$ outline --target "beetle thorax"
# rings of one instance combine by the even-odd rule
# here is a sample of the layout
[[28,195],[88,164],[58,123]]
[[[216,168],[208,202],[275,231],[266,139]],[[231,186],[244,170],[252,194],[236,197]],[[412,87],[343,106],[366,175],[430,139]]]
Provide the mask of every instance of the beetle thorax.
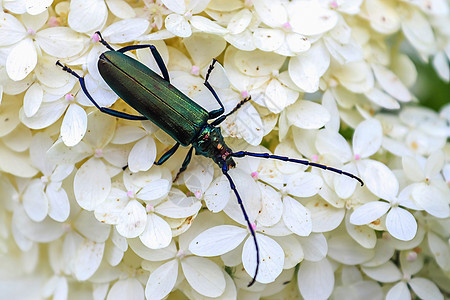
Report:
[[193,144],[197,155],[202,155],[209,158],[213,159],[215,163],[219,165],[222,169],[225,164],[227,166],[227,170],[231,168],[235,167],[235,163],[231,155],[232,151],[225,143],[219,127],[215,127],[207,124],[202,130],[197,139]]

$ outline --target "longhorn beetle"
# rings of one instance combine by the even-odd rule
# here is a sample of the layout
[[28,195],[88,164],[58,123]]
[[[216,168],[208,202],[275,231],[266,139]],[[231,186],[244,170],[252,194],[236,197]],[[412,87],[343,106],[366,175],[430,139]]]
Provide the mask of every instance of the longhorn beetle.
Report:
[[[353,174],[317,163],[265,153],[256,153],[244,151],[233,152],[225,143],[219,125],[230,115],[252,98],[248,97],[238,103],[236,107],[228,113],[224,115],[224,106],[208,80],[217,60],[213,60],[207,72],[204,84],[212,94],[220,107],[208,112],[176,88],[170,84],[169,73],[157,49],[152,45],[129,45],[115,51],[102,37],[101,33],[97,31],[101,43],[110,50],[101,54],[98,61],[98,69],[103,79],[116,94],[142,115],[132,115],[104,107],[100,107],[88,92],[84,79],[68,67],[57,61],[57,65],[77,78],[84,93],[101,112],[120,118],[130,120],[150,120],[166,132],[176,141],[175,145],[161,156],[155,165],[161,165],[171,157],[180,146],[191,146],[174,181],[188,166],[195,148],[195,155],[202,155],[211,159],[219,166],[229,182],[231,190],[234,192],[254,241],[256,252],[256,266],[254,275],[248,286],[253,285],[256,280],[260,261],[258,244],[254,228],[251,224],[239,194],[233,181],[227,171],[236,166],[233,159],[248,156],[292,162],[319,168],[348,176],[360,182],[361,186],[364,184],[362,180]],[[125,52],[149,47],[162,74],[162,77],[138,61],[124,54]],[[216,119],[209,123],[211,119]]]

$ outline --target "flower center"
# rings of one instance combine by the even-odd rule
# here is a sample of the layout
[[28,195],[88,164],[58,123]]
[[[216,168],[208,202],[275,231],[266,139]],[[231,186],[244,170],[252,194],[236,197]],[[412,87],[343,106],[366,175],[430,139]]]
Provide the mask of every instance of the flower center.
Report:
[[103,156],[103,152],[102,149],[95,149],[94,156],[97,157],[101,157]]

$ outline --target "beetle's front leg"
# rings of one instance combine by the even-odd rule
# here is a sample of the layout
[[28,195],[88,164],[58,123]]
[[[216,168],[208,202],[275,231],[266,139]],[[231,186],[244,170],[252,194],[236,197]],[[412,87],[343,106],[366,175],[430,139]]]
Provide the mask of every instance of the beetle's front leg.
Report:
[[131,120],[147,120],[147,118],[143,116],[141,116],[133,115],[122,112],[115,110],[103,107],[100,107],[96,101],[95,101],[87,90],[85,82],[84,77],[79,76],[78,74],[68,67],[64,65],[60,64],[59,59],[56,63],[56,65],[60,66],[65,71],[71,74],[76,77],[79,81],[82,89],[85,94],[88,98],[94,105],[96,107],[102,112],[112,116],[124,119]]
[[153,163],[156,165],[161,165],[171,157],[177,150],[180,145],[181,144],[177,142],[174,146],[162,155],[160,159],[156,162]]
[[186,156],[183,162],[182,166],[179,170],[173,181],[174,182],[178,179],[179,175],[186,170],[187,167],[191,160],[192,156],[192,154],[194,147],[191,147]]

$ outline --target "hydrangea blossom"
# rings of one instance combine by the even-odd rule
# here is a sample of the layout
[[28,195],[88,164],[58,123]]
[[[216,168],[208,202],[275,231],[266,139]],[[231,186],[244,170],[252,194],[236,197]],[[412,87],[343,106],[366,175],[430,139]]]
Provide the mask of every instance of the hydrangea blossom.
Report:
[[[126,1],[121,0],[47,1],[3,1],[0,22],[0,270],[0,286],[3,298],[114,299],[160,299],[184,294],[188,299],[293,298],[444,299],[449,293],[450,250],[448,245],[450,208],[450,105],[428,109],[416,90],[431,89],[431,93],[447,93],[423,85],[415,65],[425,63],[446,83],[450,77],[449,1],[319,0],[278,1],[262,0],[160,0]],[[229,181],[209,158],[193,156],[189,168],[176,178],[187,149],[180,149],[161,167],[153,163],[175,144],[172,138],[150,121],[129,121],[102,114],[85,95],[77,79],[54,64],[59,60],[85,79],[87,89],[100,106],[136,114],[103,80],[97,68],[98,56],[107,50],[94,32],[99,31],[113,49],[134,45],[155,45],[168,69],[171,84],[208,111],[219,107],[203,81],[213,58],[218,59],[208,79],[228,113],[247,96],[253,98],[219,125],[227,144],[235,151],[259,152],[312,161],[354,174],[364,181],[365,187],[358,186],[356,180],[329,170],[255,157],[235,158],[236,168],[230,170],[260,249],[259,272],[253,285],[248,287],[256,268],[256,247]],[[162,74],[149,48],[126,52],[158,74]]]

